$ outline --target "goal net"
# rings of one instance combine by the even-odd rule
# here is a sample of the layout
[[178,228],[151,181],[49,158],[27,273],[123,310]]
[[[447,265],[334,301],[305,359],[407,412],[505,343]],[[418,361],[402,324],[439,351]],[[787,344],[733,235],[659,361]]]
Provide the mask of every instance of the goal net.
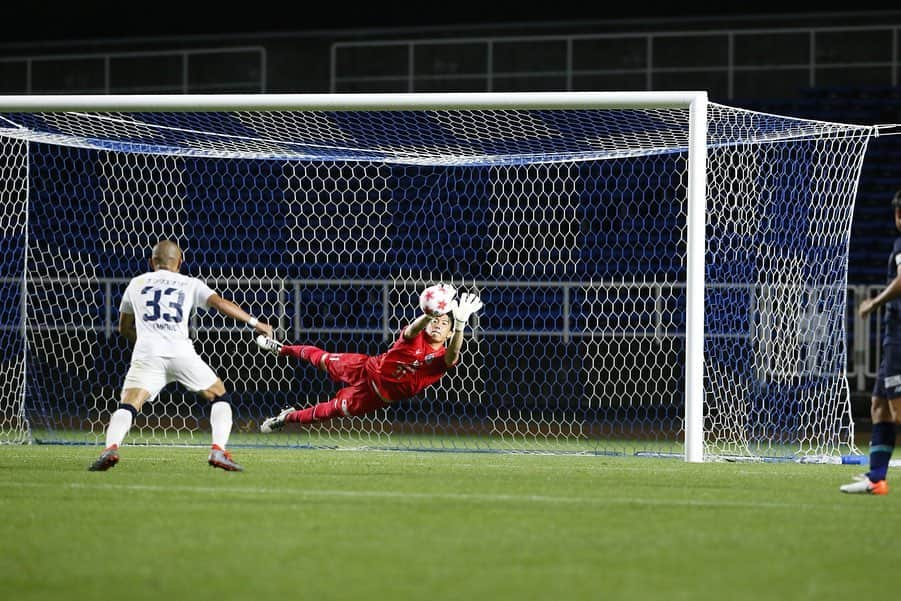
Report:
[[[261,435],[258,424],[289,404],[299,408],[332,397],[338,385],[310,366],[263,353],[255,347],[251,331],[213,312],[198,311],[191,323],[197,348],[229,388],[236,422],[229,446],[250,445],[691,456],[685,442],[697,436],[704,458],[733,457],[755,459],[833,456],[854,451],[846,365],[846,296],[849,235],[857,184],[871,128],[765,114],[708,102],[703,94],[324,95],[280,97],[193,97],[62,97],[71,107],[47,97],[0,99],[0,229],[4,244],[0,313],[0,441],[101,444],[131,356],[129,344],[116,333],[119,301],[129,278],[147,270],[149,250],[159,239],[175,239],[186,251],[183,272],[207,280],[212,288],[275,326],[278,338],[338,352],[381,353],[416,314],[420,289],[439,280],[479,294],[486,303],[468,330],[460,365],[423,394],[373,414]],[[143,408],[126,444],[208,444],[208,405],[174,383]]]

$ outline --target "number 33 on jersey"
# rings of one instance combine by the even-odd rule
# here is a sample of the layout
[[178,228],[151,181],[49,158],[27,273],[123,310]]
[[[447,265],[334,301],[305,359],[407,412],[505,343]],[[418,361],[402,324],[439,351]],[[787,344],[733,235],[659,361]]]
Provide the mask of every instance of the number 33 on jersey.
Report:
[[120,312],[134,314],[138,341],[133,352],[133,358],[156,356],[177,356],[193,350],[193,343],[189,337],[188,324],[190,315],[195,308],[207,308],[207,300],[215,293],[206,283],[196,278],[166,270],[160,270],[143,274],[132,279],[127,286],[120,305]]

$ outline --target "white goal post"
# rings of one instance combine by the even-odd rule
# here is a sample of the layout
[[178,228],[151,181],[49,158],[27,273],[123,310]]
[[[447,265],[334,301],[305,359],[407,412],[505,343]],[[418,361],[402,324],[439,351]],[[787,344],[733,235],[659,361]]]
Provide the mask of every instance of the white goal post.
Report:
[[[444,281],[479,292],[487,303],[464,346],[462,366],[422,395],[379,413],[266,437],[255,432],[259,421],[289,403],[298,406],[327,398],[335,389],[318,373],[256,354],[245,333],[208,314],[194,317],[198,348],[236,394],[236,444],[669,455],[695,462],[720,458],[798,460],[855,452],[845,365],[845,313],[849,230],[861,167],[874,128],[760,113],[709,102],[705,92],[653,92],[0,96],[0,193],[6,249],[2,278],[0,442],[100,443],[130,351],[113,333],[118,303],[126,279],[145,267],[147,250],[161,237],[178,239],[187,250],[186,270],[276,324],[281,337],[338,351],[378,353],[415,313],[415,294],[429,282]],[[203,411],[187,392],[169,387],[140,417],[129,443],[192,444],[205,425]]]

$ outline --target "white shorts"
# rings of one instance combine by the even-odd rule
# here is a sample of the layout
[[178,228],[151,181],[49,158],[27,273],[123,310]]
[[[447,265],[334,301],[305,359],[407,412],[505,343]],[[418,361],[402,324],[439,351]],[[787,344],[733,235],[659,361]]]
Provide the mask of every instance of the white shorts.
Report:
[[195,354],[175,357],[156,357],[136,359],[132,361],[123,383],[123,389],[138,388],[146,390],[151,394],[148,400],[154,399],[167,384],[176,381],[192,392],[205,390],[212,386],[218,379],[215,373],[200,356]]

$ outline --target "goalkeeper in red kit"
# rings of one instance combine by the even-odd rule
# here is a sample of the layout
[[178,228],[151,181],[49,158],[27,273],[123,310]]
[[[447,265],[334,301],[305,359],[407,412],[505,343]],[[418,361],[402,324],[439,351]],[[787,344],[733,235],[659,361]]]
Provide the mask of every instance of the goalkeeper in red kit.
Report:
[[286,345],[262,334],[255,340],[261,348],[280,356],[289,356],[308,363],[326,372],[335,381],[345,384],[332,399],[303,409],[287,408],[276,416],[265,419],[260,428],[261,432],[268,433],[281,429],[287,423],[307,424],[335,418],[367,414],[412,397],[439,380],[447,371],[458,363],[463,341],[463,333],[471,315],[483,307],[483,303],[476,294],[463,293],[458,300],[452,301],[447,312],[437,316],[423,314],[402,329],[397,339],[387,351],[375,356],[356,353],[332,353],[311,345]]

